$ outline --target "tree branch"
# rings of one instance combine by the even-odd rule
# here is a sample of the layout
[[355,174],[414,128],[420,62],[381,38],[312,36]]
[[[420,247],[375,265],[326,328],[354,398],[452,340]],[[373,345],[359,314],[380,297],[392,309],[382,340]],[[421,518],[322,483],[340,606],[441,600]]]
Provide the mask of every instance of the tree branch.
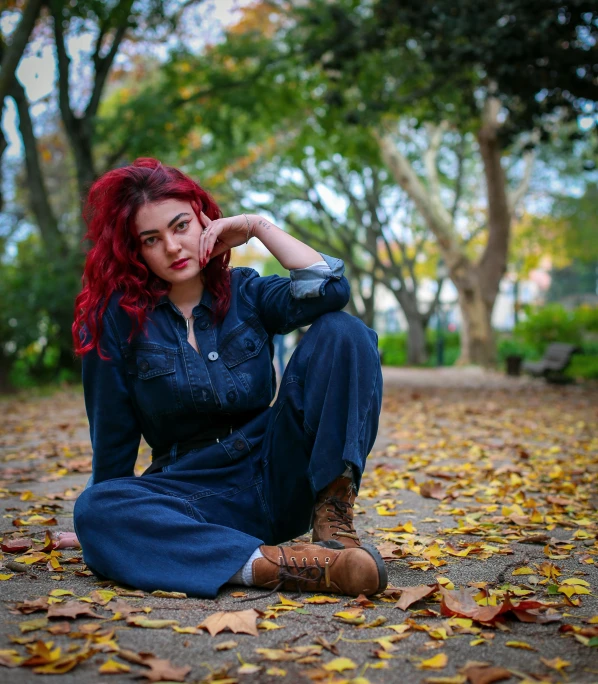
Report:
[[374,134],[380,146],[381,154],[395,180],[405,191],[413,201],[426,222],[429,228],[436,237],[445,255],[446,260],[449,266],[463,261],[464,255],[454,233],[451,217],[442,204],[431,197],[414,171],[410,163],[399,150],[390,135],[374,130]]
[[441,204],[437,162],[438,151],[441,144],[443,135],[448,126],[448,122],[443,121],[438,125],[434,125],[429,122],[426,126],[430,140],[429,145],[423,155],[423,159],[428,182],[430,195],[436,203]]
[[508,203],[511,216],[513,216],[515,210],[527,193],[530,184],[535,156],[532,149],[524,154],[524,170],[522,178],[518,186],[508,195]]
[[16,70],[20,61],[42,6],[44,0],[29,0],[23,9],[19,23],[13,33],[9,46],[2,45],[2,51],[0,67],[0,112],[2,111],[4,100],[10,91]]

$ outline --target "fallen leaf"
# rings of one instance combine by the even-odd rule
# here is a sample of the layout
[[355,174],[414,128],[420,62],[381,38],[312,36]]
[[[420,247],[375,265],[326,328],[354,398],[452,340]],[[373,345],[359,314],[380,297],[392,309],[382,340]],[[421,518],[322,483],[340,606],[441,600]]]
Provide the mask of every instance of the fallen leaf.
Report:
[[476,665],[463,668],[463,672],[471,684],[490,684],[512,678],[512,673],[508,670],[502,667],[482,666],[474,666]]
[[144,659],[142,664],[150,669],[140,673],[140,676],[155,682],[165,681],[184,682],[187,675],[191,670],[191,666],[182,666],[178,667],[173,665],[169,660],[150,657]]
[[213,636],[227,629],[235,633],[243,633],[250,634],[254,636],[258,636],[256,621],[259,613],[253,609],[241,611],[223,611],[212,614],[197,627],[205,629]]
[[448,660],[448,656],[444,653],[438,653],[438,654],[429,659],[422,661],[417,665],[418,669],[442,669],[447,666]]
[[520,641],[506,641],[505,646],[509,647],[522,649],[526,650],[535,651],[536,649],[528,643]]
[[409,606],[421,599],[431,595],[438,590],[438,584],[432,585],[421,585],[410,587],[397,587],[402,592],[399,600],[394,607],[406,611]]
[[74,619],[82,615],[83,615],[95,618],[102,618],[102,616],[95,613],[90,606],[74,601],[70,601],[64,603],[51,605],[48,610],[47,616],[48,618],[65,617]]
[[119,674],[125,672],[130,672],[130,666],[120,663],[110,658],[100,666],[98,670],[100,674]]
[[151,595],[156,597],[163,598],[187,599],[187,593],[180,592],[156,590],[152,592],[151,591]]
[[177,620],[167,619],[150,619],[143,616],[135,615],[131,615],[126,618],[126,623],[133,626],[152,629],[160,629],[172,626],[178,626],[179,622]]
[[343,657],[339,657],[323,665],[324,669],[330,672],[342,672],[346,670],[352,670],[357,668],[357,666],[351,659]]

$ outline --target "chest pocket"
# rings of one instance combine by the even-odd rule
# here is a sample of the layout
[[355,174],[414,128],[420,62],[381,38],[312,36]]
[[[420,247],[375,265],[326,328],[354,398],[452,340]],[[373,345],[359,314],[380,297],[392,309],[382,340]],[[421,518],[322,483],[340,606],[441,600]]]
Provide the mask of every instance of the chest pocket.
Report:
[[149,416],[158,416],[175,412],[180,409],[179,393],[176,381],[176,352],[154,345],[141,346],[131,350],[127,359],[127,370],[132,383],[134,397],[142,412]]
[[271,363],[270,355],[264,347],[268,339],[268,335],[262,326],[257,317],[252,317],[235,328],[222,340],[220,356],[226,366],[240,381],[245,389],[247,406],[252,408],[256,405],[265,402],[270,395],[272,382]]
[[258,356],[268,338],[268,334],[261,325],[257,317],[252,317],[235,328],[222,340],[221,345],[220,356],[227,367],[232,368],[254,357]]

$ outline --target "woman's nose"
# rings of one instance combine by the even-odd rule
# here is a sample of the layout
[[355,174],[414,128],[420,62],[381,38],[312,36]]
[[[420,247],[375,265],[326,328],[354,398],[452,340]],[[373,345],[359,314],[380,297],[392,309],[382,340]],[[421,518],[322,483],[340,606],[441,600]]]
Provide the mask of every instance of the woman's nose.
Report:
[[170,235],[165,238],[165,248],[168,253],[177,253],[180,249],[180,243],[174,236]]

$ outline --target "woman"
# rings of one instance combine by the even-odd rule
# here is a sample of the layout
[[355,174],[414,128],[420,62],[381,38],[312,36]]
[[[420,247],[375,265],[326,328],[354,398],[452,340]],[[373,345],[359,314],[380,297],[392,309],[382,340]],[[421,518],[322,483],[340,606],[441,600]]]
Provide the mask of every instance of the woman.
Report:
[[[133,164],[104,174],[90,189],[85,212],[91,246],[86,259],[82,290],[76,300],[73,334],[76,353],[82,356],[84,393],[93,450],[92,477],[75,504],[74,523],[87,565],[99,575],[149,591],[160,588],[213,598],[224,583],[358,595],[382,592],[388,583],[384,564],[377,550],[361,543],[353,527],[353,505],[367,456],[376,438],[383,387],[375,332],[342,310],[350,297],[343,261],[317,252],[257,215],[224,217],[210,195],[181,171],[144,157]],[[231,249],[258,238],[289,272],[290,278],[262,277],[252,268],[228,268]],[[273,337],[312,324],[288,362],[275,404],[276,380],[273,367]],[[142,434],[152,449],[152,465],[138,478],[133,471]],[[311,544],[278,545],[314,527]]]

